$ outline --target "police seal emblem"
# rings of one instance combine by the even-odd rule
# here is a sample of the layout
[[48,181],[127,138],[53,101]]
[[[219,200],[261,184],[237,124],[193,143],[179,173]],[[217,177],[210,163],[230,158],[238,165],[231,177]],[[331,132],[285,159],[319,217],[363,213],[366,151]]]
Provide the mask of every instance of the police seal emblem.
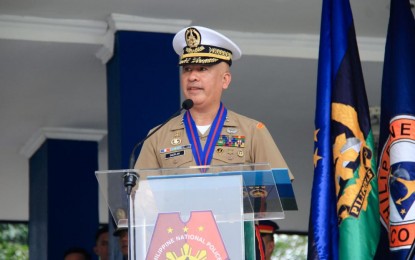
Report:
[[171,213],[160,213],[155,224],[154,230],[145,260],[159,260],[163,259],[172,260],[179,260],[184,259],[194,260],[219,259],[228,260],[229,256],[215,219],[211,211],[192,211],[188,221],[183,221],[180,213],[175,212]]
[[415,117],[407,115],[400,115],[391,119],[389,126],[389,135],[382,149],[378,171],[379,175],[379,192],[380,212],[382,224],[387,228],[389,225],[390,247],[392,251],[406,248],[409,249],[415,237],[415,209],[414,205],[415,197]]

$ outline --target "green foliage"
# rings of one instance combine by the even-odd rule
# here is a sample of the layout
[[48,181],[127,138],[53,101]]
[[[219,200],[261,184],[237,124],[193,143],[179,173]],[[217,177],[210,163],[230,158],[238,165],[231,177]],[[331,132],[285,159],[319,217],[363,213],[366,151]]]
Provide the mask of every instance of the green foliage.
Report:
[[[29,260],[28,234],[28,224],[12,223],[0,223],[0,260]],[[278,234],[276,237],[276,246],[273,254],[272,259],[285,260],[292,260],[290,259],[301,260],[307,258],[307,235],[296,235]]]
[[276,237],[276,244],[274,252],[273,251],[272,259],[285,260],[298,260],[307,259],[307,246],[308,240],[307,236],[303,235],[294,235],[278,234]]
[[12,223],[0,223],[0,260],[24,260],[29,259],[28,234],[28,224]]

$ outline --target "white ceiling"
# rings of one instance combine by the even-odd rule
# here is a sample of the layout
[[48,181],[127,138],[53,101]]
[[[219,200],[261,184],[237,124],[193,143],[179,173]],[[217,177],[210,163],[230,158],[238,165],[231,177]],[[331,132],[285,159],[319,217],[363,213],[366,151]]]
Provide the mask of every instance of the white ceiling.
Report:
[[[28,220],[28,160],[21,152],[30,138],[42,127],[52,127],[106,129],[106,88],[105,65],[95,56],[107,40],[104,36],[107,30],[108,17],[114,13],[148,18],[189,20],[192,24],[206,26],[238,36],[242,35],[241,45],[242,51],[249,54],[233,65],[233,82],[224,99],[229,108],[265,122],[270,129],[296,178],[294,186],[300,208],[299,212],[288,214],[289,220],[282,221],[282,229],[307,231],[310,193],[313,169],[312,163],[316,74],[317,66],[318,40],[322,2],[314,0],[263,0],[259,1],[243,0],[234,1],[224,0],[195,1],[179,0],[35,0],[1,0],[0,5],[0,76],[1,80],[0,101],[0,120],[2,124],[0,131],[0,208],[9,210],[0,210],[0,220]],[[389,15],[389,0],[352,0],[351,4],[361,53],[370,106],[379,106],[383,48]],[[79,28],[72,34],[60,34],[54,24],[61,24],[62,19],[69,20],[72,30],[79,20],[80,28],[85,23],[96,26],[90,36],[84,30],[79,38]],[[101,145],[101,161],[106,165],[105,140]],[[279,45],[282,38],[287,41],[280,46],[273,46],[276,38]],[[40,19],[46,18],[46,23],[32,23]]]
[[[193,21],[193,23],[222,30],[249,32],[259,32],[275,34],[318,34],[319,30],[322,1],[314,0],[263,0],[259,1],[241,0],[236,1],[224,0],[195,1],[183,0],[98,0],[74,0],[70,1],[60,0],[38,0],[34,1],[12,0],[2,0],[0,4],[1,14],[62,19],[75,19],[105,21],[109,14],[116,13],[155,18],[174,19],[185,19]],[[387,25],[389,0],[352,0],[351,2],[358,35],[370,37],[384,37]]]

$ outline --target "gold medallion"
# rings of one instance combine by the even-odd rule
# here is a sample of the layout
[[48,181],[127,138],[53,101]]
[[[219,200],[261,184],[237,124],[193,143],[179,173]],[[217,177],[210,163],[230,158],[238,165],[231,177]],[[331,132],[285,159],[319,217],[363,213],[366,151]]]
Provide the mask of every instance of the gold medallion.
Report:
[[181,143],[181,139],[176,137],[177,138],[173,138],[171,141],[171,144],[174,145],[179,145]]
[[239,157],[243,157],[244,155],[244,154],[243,150],[238,150],[237,156],[238,154]]

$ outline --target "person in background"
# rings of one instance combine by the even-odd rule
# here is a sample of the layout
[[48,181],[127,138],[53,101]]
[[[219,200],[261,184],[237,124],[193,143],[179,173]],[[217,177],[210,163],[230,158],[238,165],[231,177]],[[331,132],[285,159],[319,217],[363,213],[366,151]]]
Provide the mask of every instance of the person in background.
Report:
[[96,233],[95,238],[96,243],[93,249],[94,253],[97,255],[100,260],[108,260],[109,258],[109,252],[108,248],[109,242],[109,232],[108,225],[103,225],[98,229]]
[[279,228],[278,224],[273,221],[269,220],[261,220],[258,225],[261,237],[262,237],[264,249],[265,256],[265,260],[270,260],[273,252],[275,248],[275,240],[274,236]]
[[128,228],[123,226],[121,226],[116,229],[113,234],[114,236],[118,237],[119,245],[122,255],[124,260],[127,260],[128,258]]
[[90,260],[92,259],[90,253],[89,255],[88,251],[83,248],[78,247],[74,248],[71,248],[64,252],[64,260]]

